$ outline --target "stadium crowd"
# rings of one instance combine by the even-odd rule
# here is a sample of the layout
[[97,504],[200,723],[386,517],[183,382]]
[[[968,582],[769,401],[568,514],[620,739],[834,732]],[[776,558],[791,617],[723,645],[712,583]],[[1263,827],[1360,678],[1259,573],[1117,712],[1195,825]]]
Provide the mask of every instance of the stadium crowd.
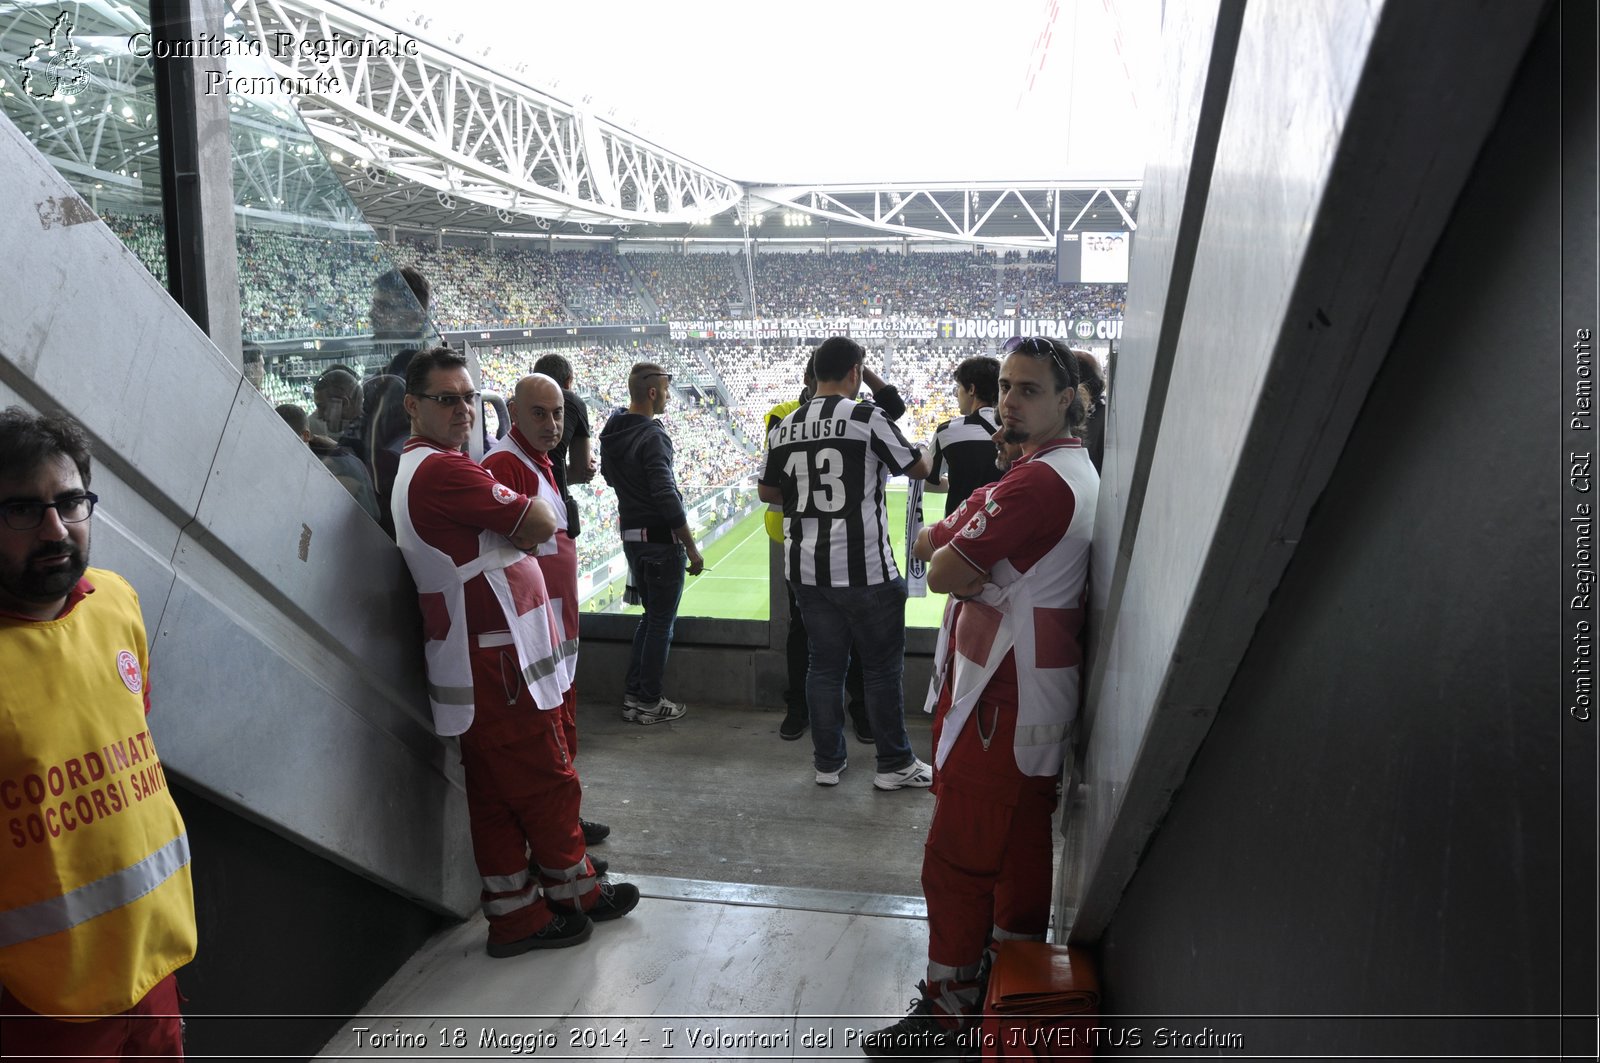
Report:
[[[300,232],[257,225],[238,230],[238,262],[243,333],[251,341],[367,334],[373,279],[395,261],[415,265],[433,284],[432,320],[441,331],[640,323],[648,321],[722,319],[748,304],[748,277],[740,254],[614,254],[601,250],[550,251],[541,247],[444,245],[407,239],[389,243],[349,231]],[[902,316],[941,317],[989,316],[1008,310],[1031,316],[1121,318],[1125,285],[1056,285],[1053,258],[1047,254],[926,252],[907,255],[867,250],[854,252],[762,252],[754,258],[754,285],[759,312],[765,317]],[[165,250],[160,219],[153,215],[107,215],[106,222],[158,280],[165,277]]]
[[[368,333],[374,279],[396,261],[415,265],[432,284],[430,316],[440,331],[725,318],[746,305],[750,285],[740,254],[617,254],[593,250],[551,252],[541,247],[445,245],[409,240],[389,244],[358,233],[324,231],[324,235],[256,225],[238,230],[242,328],[247,341],[358,336]],[[660,421],[674,440],[679,476],[690,509],[713,498],[721,505],[757,474],[768,409],[796,396],[808,347],[798,341],[630,340],[582,344],[518,344],[480,354],[484,387],[507,396],[540,356],[553,350],[568,357],[597,437],[612,409],[627,405],[627,367],[652,360],[674,374],[674,400]],[[1051,254],[947,252],[905,255],[863,250],[830,254],[767,252],[754,258],[756,303],[767,317],[898,316],[989,316],[1002,308],[1042,317],[1121,317],[1125,286],[1056,285]],[[989,350],[984,342],[900,342],[868,356],[907,401],[903,432],[920,444],[956,412],[949,375],[962,360]],[[578,544],[582,571],[607,565],[618,552],[615,502],[603,481],[573,486],[586,529]],[[315,408],[314,382],[325,365],[295,357],[269,361],[258,386],[270,403]],[[152,215],[109,215],[106,222],[155,277],[165,277],[165,243],[160,220]],[[384,370],[386,357],[349,355],[335,359],[369,381]]]

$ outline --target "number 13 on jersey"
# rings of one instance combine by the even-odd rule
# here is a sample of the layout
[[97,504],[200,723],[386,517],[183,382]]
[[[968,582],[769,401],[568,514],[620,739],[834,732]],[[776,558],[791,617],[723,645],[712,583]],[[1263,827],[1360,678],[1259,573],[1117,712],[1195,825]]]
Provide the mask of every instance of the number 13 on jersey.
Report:
[[827,514],[839,512],[845,506],[844,455],[836,448],[828,447],[810,451],[797,449],[790,454],[785,462],[784,474],[794,480],[796,487],[796,515],[806,515],[813,512]]

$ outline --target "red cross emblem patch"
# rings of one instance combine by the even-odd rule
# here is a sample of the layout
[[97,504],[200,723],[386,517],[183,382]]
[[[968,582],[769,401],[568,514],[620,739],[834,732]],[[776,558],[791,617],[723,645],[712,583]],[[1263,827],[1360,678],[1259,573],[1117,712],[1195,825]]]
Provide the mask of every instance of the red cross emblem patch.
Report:
[[503,484],[497,484],[492,487],[491,492],[494,499],[501,504],[510,504],[515,500],[516,494],[512,489]]
[[118,673],[125,685],[132,693],[137,694],[142,693],[142,676],[138,661],[134,654],[128,650],[122,650],[117,654],[116,665]]

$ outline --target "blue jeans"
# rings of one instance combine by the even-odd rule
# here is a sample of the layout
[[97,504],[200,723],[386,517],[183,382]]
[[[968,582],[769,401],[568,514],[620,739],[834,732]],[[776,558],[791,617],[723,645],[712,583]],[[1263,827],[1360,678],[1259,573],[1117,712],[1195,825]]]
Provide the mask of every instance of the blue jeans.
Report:
[[903,717],[903,672],[906,588],[902,579],[866,587],[820,587],[790,583],[803,617],[809,642],[806,691],[817,771],[837,771],[846,761],[844,686],[853,646],[862,663],[867,714],[875,735],[878,772],[891,772],[910,766],[914,758]]
[[685,579],[686,552],[680,544],[623,542],[624,552],[629,565],[631,585],[637,589],[644,612],[634,636],[625,689],[627,695],[647,703],[655,703],[662,695],[662,681]]

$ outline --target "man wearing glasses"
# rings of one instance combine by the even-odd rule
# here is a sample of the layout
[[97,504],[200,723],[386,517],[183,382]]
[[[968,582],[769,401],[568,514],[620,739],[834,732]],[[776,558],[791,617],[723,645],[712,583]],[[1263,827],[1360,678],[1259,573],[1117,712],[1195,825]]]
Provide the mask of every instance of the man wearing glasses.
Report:
[[[5,857],[0,862],[0,1044],[7,1055],[98,1058],[144,1055],[182,1058],[182,1026],[174,971],[193,958],[197,941],[186,829],[168,788],[137,789],[131,774],[161,770],[146,718],[149,709],[147,641],[137,596],[125,580],[108,570],[88,568],[91,517],[97,498],[88,489],[91,469],[87,439],[66,417],[39,417],[14,407],[0,413],[0,732],[0,820],[5,824]],[[94,1022],[61,1021],[44,1015],[107,1016]]]
[[938,638],[929,702],[935,714],[935,810],[925,847],[922,877],[930,936],[927,977],[906,1019],[866,1037],[862,1048],[873,1058],[938,1054],[967,1046],[982,999],[981,971],[988,944],[1007,939],[1043,940],[1049,924],[1052,875],[1052,818],[1058,780],[1079,698],[1085,592],[1099,478],[1075,433],[1084,420],[1078,360],[1058,341],[1037,337],[1008,342],[999,376],[1001,428],[994,441],[1017,449],[1017,456],[999,482],[977,489],[943,521],[923,530],[913,552],[929,562],[928,587],[953,595]]
[[601,472],[617,495],[621,537],[629,568],[629,587],[645,610],[634,637],[623,702],[623,720],[648,725],[680,719],[687,708],[666,698],[661,687],[686,571],[696,577],[704,569],[673,472],[674,445],[657,418],[666,408],[672,375],[655,363],[638,363],[631,368],[628,380],[630,405],[612,413],[601,433]]
[[475,859],[482,879],[481,902],[489,927],[487,953],[499,959],[535,949],[568,947],[589,939],[593,922],[619,918],[638,904],[639,892],[632,884],[605,881],[588,857],[579,818],[580,786],[561,728],[563,642],[540,567],[530,553],[551,538],[558,524],[550,503],[504,485],[462,451],[476,424],[478,397],[461,355],[444,346],[417,353],[407,368],[405,406],[414,433],[404,447],[391,498],[396,537],[420,594],[430,701],[438,734],[459,736]]

